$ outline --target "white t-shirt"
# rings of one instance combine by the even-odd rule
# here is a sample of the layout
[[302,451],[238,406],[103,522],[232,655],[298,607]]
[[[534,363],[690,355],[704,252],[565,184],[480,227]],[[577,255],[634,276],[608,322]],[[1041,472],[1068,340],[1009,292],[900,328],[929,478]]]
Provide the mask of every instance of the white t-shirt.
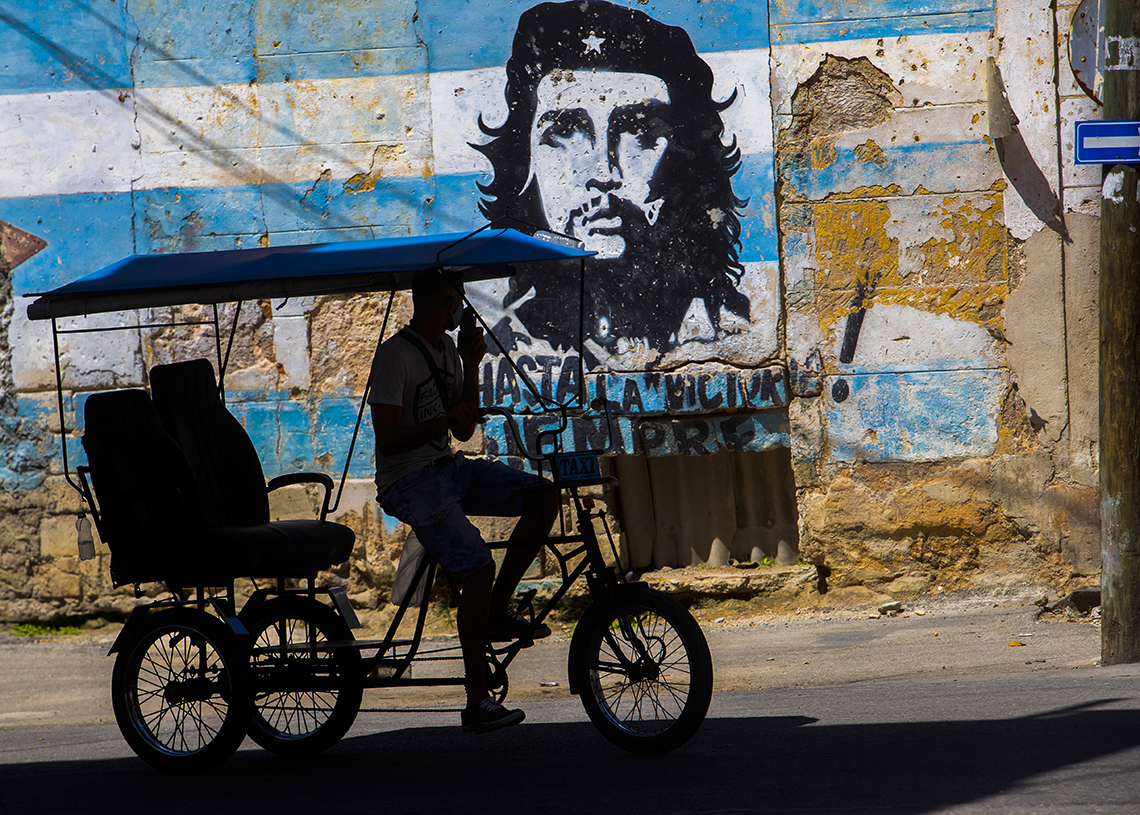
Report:
[[[446,408],[439,395],[436,380],[421,351],[406,338],[397,334],[383,343],[378,350],[372,366],[368,404],[400,405],[401,409],[401,427],[410,427],[427,422],[446,414]],[[378,492],[383,492],[390,485],[406,475],[428,465],[432,460],[451,451],[450,434],[448,430],[416,449],[387,456],[376,451],[377,472],[376,481]],[[442,352],[408,326],[403,332],[412,332],[428,350],[436,364],[451,395],[450,404],[457,404],[462,394],[462,364],[453,340],[445,333],[441,340]]]

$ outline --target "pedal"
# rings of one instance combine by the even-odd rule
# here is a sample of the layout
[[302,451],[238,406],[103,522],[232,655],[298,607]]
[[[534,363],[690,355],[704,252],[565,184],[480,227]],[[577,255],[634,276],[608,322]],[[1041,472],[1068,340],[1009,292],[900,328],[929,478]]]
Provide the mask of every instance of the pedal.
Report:
[[520,597],[516,607],[517,612],[526,618],[533,626],[535,614],[533,607],[533,601],[537,594],[537,589],[531,588]]

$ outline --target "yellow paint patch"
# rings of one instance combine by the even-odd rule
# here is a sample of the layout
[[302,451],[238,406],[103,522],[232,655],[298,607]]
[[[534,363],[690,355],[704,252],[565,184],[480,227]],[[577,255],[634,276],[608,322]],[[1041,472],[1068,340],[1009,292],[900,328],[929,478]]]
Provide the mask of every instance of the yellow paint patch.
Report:
[[898,240],[887,237],[885,226],[890,218],[890,206],[885,202],[870,200],[830,202],[815,208],[814,218],[816,231],[817,273],[818,288],[826,290],[853,290],[856,286],[899,285],[898,268]]
[[881,185],[865,186],[858,187],[846,192],[838,192],[833,194],[828,197],[828,201],[845,200],[893,196],[899,195],[903,190],[896,183],[885,187]]
[[935,313],[946,314],[956,319],[976,323],[990,329],[1000,330],[1003,324],[1001,309],[1008,294],[1008,286],[1003,283],[962,286],[946,286],[891,289],[877,289],[873,296],[874,302],[885,304],[900,304]]
[[857,160],[864,163],[873,163],[880,167],[885,167],[888,162],[884,152],[880,146],[872,140],[869,140],[863,144],[856,147],[854,152]]
[[[927,312],[947,315],[955,319],[979,324],[994,334],[1000,335],[1003,327],[1002,307],[1009,287],[1002,283],[961,286],[879,287],[869,292],[863,304],[867,308],[876,305],[903,305]],[[820,328],[824,336],[834,334],[843,319],[857,309],[854,303],[855,295],[853,290],[819,292],[816,305]],[[825,359],[825,374],[837,373],[833,359]]]
[[976,206],[977,201],[955,196],[944,197],[941,207],[932,214],[944,231],[951,233],[953,237],[932,237],[920,246],[907,248],[908,255],[920,257],[923,283],[937,285],[961,283],[1004,282],[1007,278],[1007,259],[1004,227],[1001,221],[1003,210],[1002,195],[985,197],[990,205],[983,210]]
[[829,141],[812,141],[810,145],[812,168],[816,170],[823,169],[834,163],[838,158],[838,153],[833,143]]
[[[402,164],[406,153],[405,145],[400,144],[393,145],[378,145],[373,152],[372,162],[368,172],[355,174],[345,181],[343,187],[345,192],[352,193],[369,192],[374,190],[377,182],[385,173],[385,169],[394,164]],[[430,171],[425,167],[425,177]]]
[[[985,194],[930,196],[892,215],[891,208],[899,209],[899,202],[866,197],[855,201],[838,195],[812,207],[816,252],[816,306],[820,327],[825,336],[833,333],[838,322],[860,307],[879,305],[902,305],[980,325],[1000,339],[1003,326],[1002,310],[1008,291],[1008,260],[1005,229],[1002,222],[1003,196],[997,191]],[[855,293],[861,288],[865,296],[860,300]],[[909,236],[914,243],[905,245]]]

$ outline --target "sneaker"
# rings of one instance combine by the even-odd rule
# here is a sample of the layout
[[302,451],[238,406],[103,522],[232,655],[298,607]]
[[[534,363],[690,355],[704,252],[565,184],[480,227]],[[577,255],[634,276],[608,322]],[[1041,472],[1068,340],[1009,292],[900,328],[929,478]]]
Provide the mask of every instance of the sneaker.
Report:
[[490,642],[504,642],[518,640],[530,640],[546,638],[551,635],[551,629],[545,624],[532,625],[528,620],[515,611],[509,609],[488,621],[488,637]]
[[520,709],[509,710],[499,703],[489,698],[484,698],[477,707],[464,709],[461,713],[462,728],[464,732],[479,734],[488,732],[520,723],[525,719],[525,713]]

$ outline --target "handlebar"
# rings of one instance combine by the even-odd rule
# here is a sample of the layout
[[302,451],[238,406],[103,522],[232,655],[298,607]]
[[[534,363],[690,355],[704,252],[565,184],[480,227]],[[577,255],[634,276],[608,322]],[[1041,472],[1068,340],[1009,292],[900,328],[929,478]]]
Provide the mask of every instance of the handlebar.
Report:
[[[557,428],[550,430],[545,430],[538,434],[538,451],[536,455],[529,451],[519,431],[515,415],[500,407],[480,407],[480,415],[484,417],[494,414],[503,416],[518,447],[525,458],[533,462],[543,461],[548,454],[543,452],[542,438],[549,435],[553,438],[565,431],[568,425],[567,409],[560,409],[560,422]],[[607,424],[608,444],[604,449],[590,451],[598,455],[606,455],[615,449],[617,442],[613,424],[611,402],[604,397],[598,397],[590,404],[593,410],[604,410]]]
[[[514,438],[517,446],[525,458],[533,462],[541,462],[545,458],[541,455],[534,455],[529,452],[516,425],[514,415],[500,407],[480,407],[480,414],[482,418],[492,414],[502,415],[506,420],[506,424]],[[557,432],[564,430],[567,423],[565,412],[562,412],[561,423]]]

